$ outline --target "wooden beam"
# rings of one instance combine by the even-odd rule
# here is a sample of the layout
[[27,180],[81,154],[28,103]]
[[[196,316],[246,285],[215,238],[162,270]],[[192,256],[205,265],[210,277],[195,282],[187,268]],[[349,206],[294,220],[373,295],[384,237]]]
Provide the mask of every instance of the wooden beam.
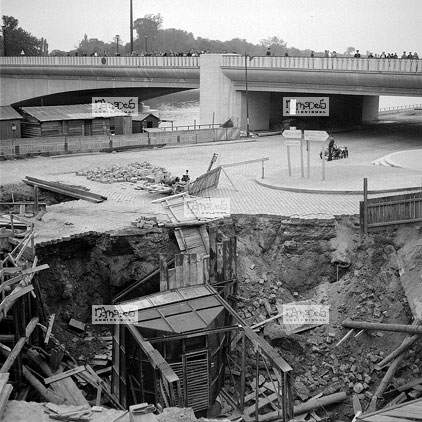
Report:
[[44,383],[47,385],[51,383],[71,376],[81,372],[86,371],[86,370],[85,366],[78,366],[78,367],[70,369],[70,370],[56,374],[50,377],[44,379]]
[[407,325],[401,324],[392,324],[378,323],[374,323],[363,321],[355,321],[347,320],[342,323],[343,327],[352,328],[376,330],[396,332],[401,332],[415,334],[422,334],[422,326]]
[[125,324],[129,331],[132,335],[137,343],[141,348],[148,358],[153,368],[158,368],[169,383],[179,381],[179,378],[169,364],[165,360],[162,356],[149,342],[144,340],[144,339],[138,330],[138,328],[132,325],[127,325]]
[[25,337],[21,337],[16,344],[10,354],[7,358],[5,362],[0,369],[0,373],[5,373],[9,371],[13,364],[15,360],[21,351],[26,342],[27,341],[37,325],[40,319],[36,317],[29,322],[26,328],[25,333]]
[[26,176],[26,179],[33,182],[38,183],[44,184],[50,186],[61,188],[77,193],[81,193],[88,196],[101,200],[107,200],[107,197],[102,195],[96,194],[92,192],[88,191],[68,185],[62,183],[54,182],[43,180],[28,176]]
[[262,158],[256,159],[239,162],[225,164],[221,164],[220,167],[225,168],[233,167],[243,165],[259,162],[269,161],[269,157],[264,157]]
[[54,313],[50,316],[48,328],[45,336],[44,343],[47,344],[48,344],[52,330],[54,323],[55,318],[55,314]]

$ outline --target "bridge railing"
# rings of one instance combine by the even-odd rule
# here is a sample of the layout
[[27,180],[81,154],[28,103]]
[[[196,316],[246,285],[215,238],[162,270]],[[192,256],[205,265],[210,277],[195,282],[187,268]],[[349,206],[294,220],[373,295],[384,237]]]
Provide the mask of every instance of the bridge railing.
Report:
[[150,67],[199,67],[199,57],[177,57],[167,56],[123,57],[87,57],[83,56],[61,57],[47,57],[25,56],[23,57],[0,57],[0,65],[44,66],[105,66]]
[[[333,58],[288,57],[278,57],[261,56],[254,57],[247,63],[248,69],[263,68],[305,69],[314,70],[336,70],[340,71],[385,72],[422,73],[422,60],[406,59],[382,59],[350,58],[345,57]],[[232,55],[223,57],[223,67],[245,67],[245,61],[244,56],[235,56]]]

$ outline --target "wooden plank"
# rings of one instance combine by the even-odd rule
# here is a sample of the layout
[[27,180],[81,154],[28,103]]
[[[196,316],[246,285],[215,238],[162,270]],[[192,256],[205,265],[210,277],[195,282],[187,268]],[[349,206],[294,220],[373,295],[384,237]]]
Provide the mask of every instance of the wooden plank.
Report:
[[204,256],[203,254],[199,254],[197,255],[196,264],[196,284],[200,285],[203,284],[204,284]]
[[210,255],[209,262],[209,280],[210,284],[214,284],[216,281],[217,259],[217,255],[216,246],[217,242],[216,239],[217,233],[217,229],[214,227],[210,227],[209,232]]
[[175,282],[176,288],[184,286],[183,285],[183,255],[178,253],[175,257],[175,272],[176,278],[175,276],[176,284]]
[[197,285],[198,283],[197,271],[198,261],[196,252],[189,255],[190,262],[189,271],[189,284],[190,286]]
[[20,338],[9,355],[4,363],[0,369],[0,373],[4,373],[9,371],[13,364],[16,358],[17,358],[26,342],[36,327],[39,321],[39,317],[36,317],[31,319],[26,328],[25,333],[25,337]]
[[181,283],[180,286],[183,287],[184,287],[189,285],[189,254],[182,254],[182,278],[180,282]]
[[217,283],[218,283],[222,282],[224,278],[223,267],[223,243],[217,241],[216,250],[217,263],[216,270],[216,279]]
[[239,162],[224,164],[221,165],[222,168],[226,168],[238,166],[243,165],[260,162],[268,161],[269,159],[269,157],[262,157],[264,158],[255,159]]
[[411,388],[416,385],[422,384],[422,378],[418,378],[418,379],[413,380],[408,383],[405,384],[397,388],[397,391],[402,392],[407,390]]
[[86,370],[85,366],[78,366],[78,367],[70,369],[70,370],[56,374],[50,377],[44,379],[44,383],[47,385],[53,382],[58,381],[76,374],[81,372],[86,371]]
[[403,421],[397,420],[397,418],[395,418],[387,416],[381,414],[379,415],[366,417],[363,415],[362,417],[364,418],[359,418],[358,421],[367,422],[405,422]]
[[2,420],[3,414],[8,402],[8,400],[13,389],[13,387],[11,384],[7,384],[1,391],[0,396],[0,420]]
[[0,306],[0,310],[2,313],[5,308],[6,308],[6,304],[11,304],[9,303],[13,302],[20,297],[34,290],[34,286],[30,285],[20,288],[21,289],[16,288],[14,292],[7,296],[5,298],[1,303]]
[[54,313],[50,316],[49,321],[49,323],[45,337],[44,342],[46,344],[48,344],[51,334],[55,319],[55,315]]
[[207,230],[205,225],[201,225],[198,229],[199,229],[200,236],[206,252],[206,254],[208,254],[210,253],[209,244],[209,238]]
[[176,271],[173,267],[173,269],[168,269],[168,288],[169,290],[177,288],[176,287]]
[[60,188],[63,188],[69,191],[76,193],[80,193],[85,196],[89,196],[96,199],[101,200],[107,200],[107,197],[102,195],[96,194],[92,192],[81,189],[61,183],[48,181],[28,176],[26,176],[26,179],[33,182]]
[[168,268],[167,259],[165,255],[160,253],[159,258],[160,279],[160,292],[167,291],[169,288],[169,279]]
[[39,183],[32,182],[24,179],[23,182],[31,186],[37,186],[42,189],[62,194],[73,198],[86,200],[91,202],[98,203],[102,202],[105,200],[103,199],[97,199],[81,194],[75,193],[69,190],[52,186]]
[[[278,393],[274,393],[264,398],[259,398],[258,406],[258,410],[259,409],[273,402],[278,399]],[[249,416],[256,412],[256,403],[254,403],[254,404],[246,408],[245,407],[244,413]]]

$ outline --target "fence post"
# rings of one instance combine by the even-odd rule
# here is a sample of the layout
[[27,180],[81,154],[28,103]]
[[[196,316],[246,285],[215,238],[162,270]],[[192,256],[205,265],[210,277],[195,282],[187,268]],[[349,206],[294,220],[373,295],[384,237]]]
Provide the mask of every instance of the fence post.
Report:
[[363,192],[364,196],[363,216],[363,226],[364,234],[367,234],[368,228],[368,202],[367,204],[368,198],[368,183],[367,178],[364,178]]

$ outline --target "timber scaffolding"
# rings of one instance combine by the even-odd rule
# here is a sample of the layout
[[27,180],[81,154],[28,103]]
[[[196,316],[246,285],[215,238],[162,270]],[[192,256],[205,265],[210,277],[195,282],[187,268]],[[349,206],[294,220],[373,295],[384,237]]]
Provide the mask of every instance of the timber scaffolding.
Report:
[[[89,365],[78,365],[76,360],[68,353],[52,332],[55,317],[54,313],[48,317],[43,303],[38,279],[34,276],[42,271],[50,269],[48,264],[38,265],[38,259],[35,253],[34,226],[32,222],[21,216],[10,214],[0,219],[0,292],[1,296],[0,311],[0,354],[3,362],[0,369],[0,421],[13,391],[13,398],[20,400],[39,398],[44,402],[51,418],[59,420],[89,420],[93,414],[93,409],[79,386],[89,386],[94,392],[94,402],[97,406],[104,403],[109,403],[113,406],[121,409],[120,404],[111,393],[107,379],[99,377],[100,371],[95,372]],[[64,404],[64,409],[59,407]]]
[[[220,393],[242,417],[244,421],[263,421],[276,420],[286,422],[294,418],[292,369],[276,350],[243,321],[233,308],[237,287],[237,240],[235,236],[226,239],[215,227],[209,227],[208,248],[204,246],[204,233],[202,229],[201,242],[183,243],[188,253],[178,254],[170,260],[160,255],[160,292],[123,302],[124,295],[119,294],[119,306],[138,310],[138,324],[115,325],[113,339],[113,366],[112,391],[123,407],[142,402],[154,402],[163,407],[192,407],[198,414],[209,409]],[[246,393],[246,364],[256,366],[256,377],[251,395]],[[260,369],[264,368],[270,382],[266,383],[271,394],[266,396],[261,385]],[[189,253],[190,246],[202,243],[204,253]],[[229,390],[224,387],[226,372],[229,380]],[[253,358],[247,355],[247,349],[253,351]],[[179,233],[179,241],[184,237]]]

